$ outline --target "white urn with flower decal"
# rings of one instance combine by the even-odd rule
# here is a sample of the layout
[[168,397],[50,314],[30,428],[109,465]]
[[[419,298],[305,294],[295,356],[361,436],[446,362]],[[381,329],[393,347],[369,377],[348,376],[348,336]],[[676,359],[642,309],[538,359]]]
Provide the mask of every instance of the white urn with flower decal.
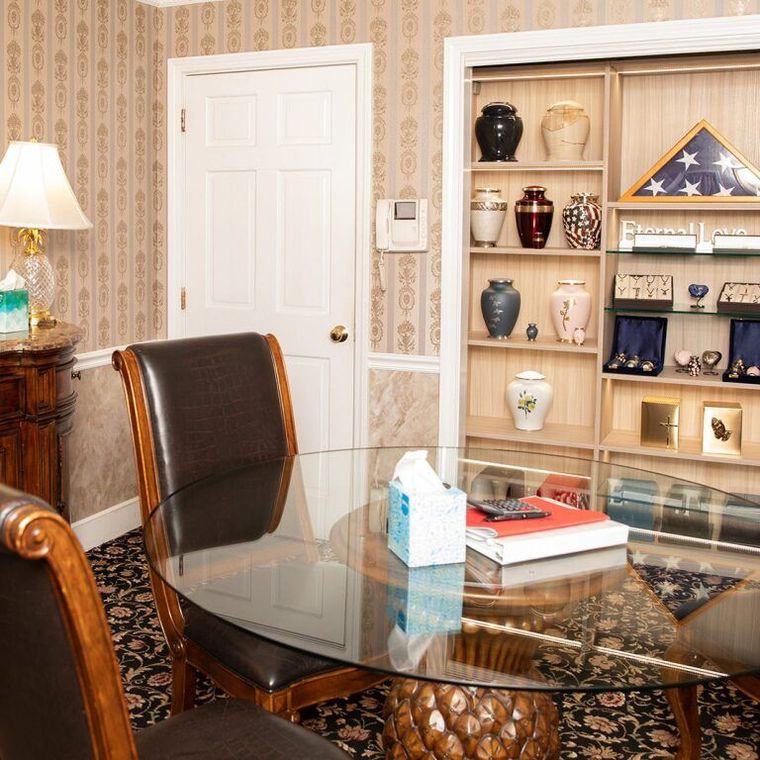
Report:
[[507,387],[507,402],[516,429],[527,431],[537,431],[542,429],[547,416],[551,409],[553,398],[553,388],[542,373],[534,370],[525,370],[516,374],[514,379]]

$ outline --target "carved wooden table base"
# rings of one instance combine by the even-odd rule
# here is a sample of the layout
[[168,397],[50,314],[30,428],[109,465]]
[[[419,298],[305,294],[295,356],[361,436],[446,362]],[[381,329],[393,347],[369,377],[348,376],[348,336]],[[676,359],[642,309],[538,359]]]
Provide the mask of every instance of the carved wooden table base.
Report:
[[526,692],[461,686],[408,679],[394,679],[384,709],[385,725],[383,740],[386,760],[558,760],[559,754],[558,713],[550,695],[544,692]]

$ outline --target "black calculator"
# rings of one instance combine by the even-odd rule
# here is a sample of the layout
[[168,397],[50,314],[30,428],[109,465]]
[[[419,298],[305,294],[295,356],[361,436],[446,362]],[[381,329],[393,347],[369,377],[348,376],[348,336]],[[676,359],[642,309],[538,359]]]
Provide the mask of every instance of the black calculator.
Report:
[[479,500],[472,498],[468,498],[468,503],[480,511],[488,515],[487,520],[492,521],[514,520],[547,517],[552,513],[543,510],[539,507],[513,498]]

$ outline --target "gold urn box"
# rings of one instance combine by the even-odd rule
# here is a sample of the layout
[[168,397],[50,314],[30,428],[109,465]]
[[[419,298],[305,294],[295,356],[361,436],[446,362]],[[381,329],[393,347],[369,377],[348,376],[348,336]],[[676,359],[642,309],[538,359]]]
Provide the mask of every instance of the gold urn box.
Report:
[[740,404],[735,402],[725,402],[703,401],[703,410],[702,453],[734,456],[739,456],[741,452],[742,418],[742,409]]
[[641,414],[641,431],[640,442],[642,446],[678,450],[679,437],[680,399],[667,397],[653,396],[647,396],[642,399]]

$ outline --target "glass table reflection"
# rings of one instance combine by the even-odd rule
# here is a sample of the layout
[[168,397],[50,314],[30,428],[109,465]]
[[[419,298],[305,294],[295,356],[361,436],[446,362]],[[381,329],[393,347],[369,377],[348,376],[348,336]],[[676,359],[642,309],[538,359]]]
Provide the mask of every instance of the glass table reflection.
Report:
[[324,452],[259,463],[217,475],[178,491],[160,505],[146,527],[145,542],[152,570],[184,599],[251,633],[321,656],[405,678],[484,689],[540,692],[622,690],[677,687],[669,694],[682,734],[695,730],[692,685],[730,677],[747,679],[760,671],[760,503],[662,475],[613,464],[533,453],[469,449],[429,449],[428,460],[444,480],[479,498],[540,494],[582,508],[602,511],[631,527],[627,546],[502,567],[470,548],[464,564],[409,569],[387,549],[387,484],[404,449],[380,448]]

